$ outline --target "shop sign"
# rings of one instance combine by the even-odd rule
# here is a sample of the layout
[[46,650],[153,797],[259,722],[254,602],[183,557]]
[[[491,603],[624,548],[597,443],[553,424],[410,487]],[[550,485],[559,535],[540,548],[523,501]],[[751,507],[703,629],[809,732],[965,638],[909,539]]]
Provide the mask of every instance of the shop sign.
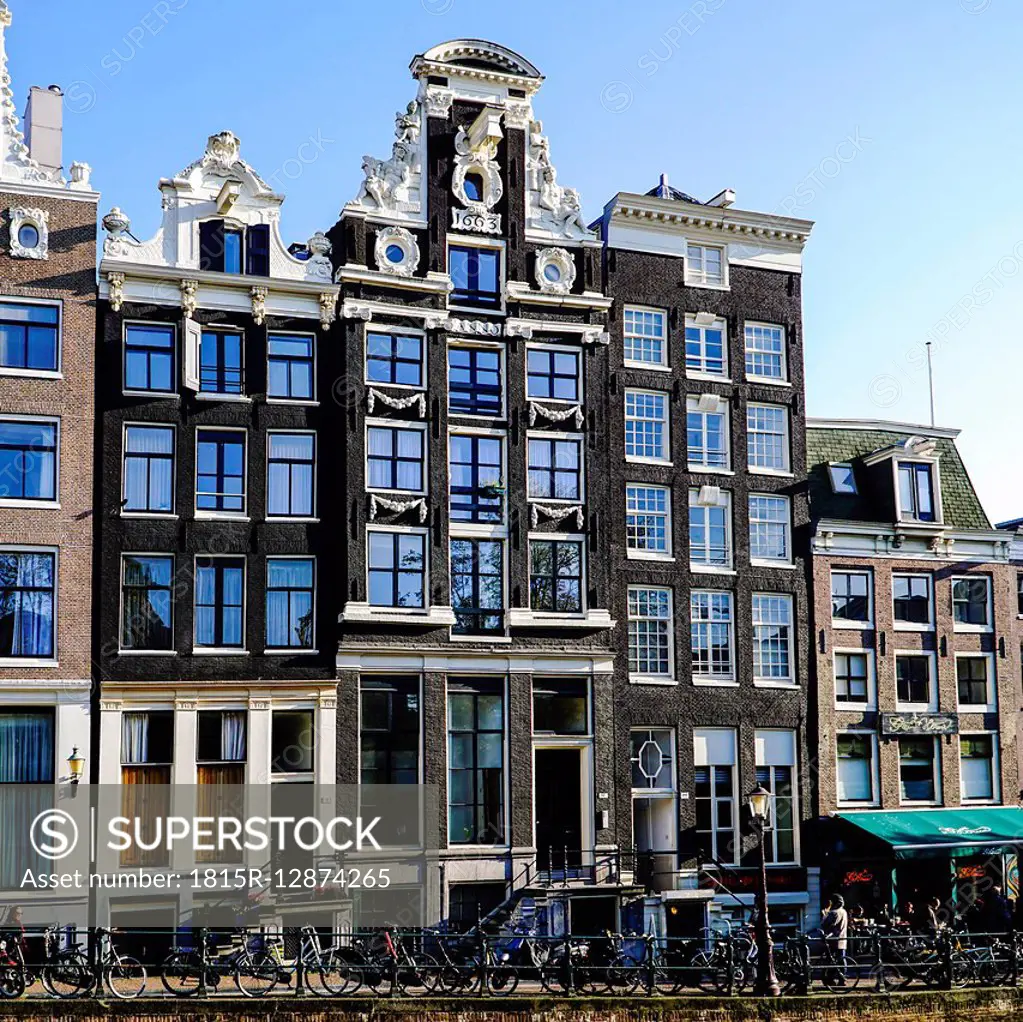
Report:
[[857,870],[851,870],[846,872],[841,882],[841,886],[847,886],[855,884],[868,883],[873,883],[875,878],[873,873],[867,869],[861,869]]
[[[701,872],[699,886],[703,889],[723,889],[733,893],[756,893],[760,869],[740,869],[716,872],[711,876]],[[806,890],[806,870],[802,868],[767,868],[767,892],[784,893],[800,893]]]
[[958,715],[949,713],[911,713],[887,712],[881,714],[881,733],[886,736],[905,735],[950,735],[959,733]]

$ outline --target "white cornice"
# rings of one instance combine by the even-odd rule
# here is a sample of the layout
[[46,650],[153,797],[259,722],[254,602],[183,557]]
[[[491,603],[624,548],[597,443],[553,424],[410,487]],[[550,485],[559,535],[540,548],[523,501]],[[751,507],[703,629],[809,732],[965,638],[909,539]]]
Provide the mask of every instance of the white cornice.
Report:
[[960,436],[961,430],[956,428],[939,427],[883,420],[867,419],[840,419],[807,417],[806,422],[807,429],[878,431],[890,432],[953,440]]
[[474,81],[481,81],[500,86],[521,89],[528,95],[536,94],[544,80],[516,74],[502,73],[486,68],[476,68],[430,60],[420,56],[412,61],[410,68],[413,77],[419,79],[433,76],[454,79],[462,78]]
[[545,674],[610,675],[614,672],[614,654],[609,650],[535,650],[498,648],[492,649],[468,648],[460,651],[452,645],[427,649],[401,648],[383,645],[365,646],[343,643],[335,661],[339,670],[397,671],[504,674],[513,673]]
[[360,265],[348,264],[339,268],[335,279],[385,287],[415,290],[446,295],[452,288],[450,275],[436,271],[429,271],[426,277],[406,277],[373,269]]
[[0,194],[20,195],[28,197],[43,197],[69,201],[97,204],[102,195],[98,192],[89,190],[77,190],[50,184],[10,181],[0,179]]
[[1007,564],[1011,559],[1012,535],[1002,530],[987,529],[967,530],[937,527],[916,531],[880,523],[843,520],[823,519],[817,523],[812,542],[813,553],[818,556],[846,556],[867,559],[912,560],[948,562]]
[[506,290],[508,300],[560,307],[597,309],[601,311],[611,309],[614,300],[604,296],[598,292],[584,292],[580,294],[551,294],[532,289],[528,284],[515,281],[507,281]]
[[243,293],[248,297],[253,287],[265,287],[269,294],[291,294],[318,297],[322,293],[339,294],[339,285],[328,281],[316,282],[279,278],[231,274],[174,267],[127,263],[115,260],[103,259],[100,264],[101,285],[107,274],[112,273],[122,274],[127,282],[133,280],[172,282],[176,284],[183,280],[193,280],[218,290]]

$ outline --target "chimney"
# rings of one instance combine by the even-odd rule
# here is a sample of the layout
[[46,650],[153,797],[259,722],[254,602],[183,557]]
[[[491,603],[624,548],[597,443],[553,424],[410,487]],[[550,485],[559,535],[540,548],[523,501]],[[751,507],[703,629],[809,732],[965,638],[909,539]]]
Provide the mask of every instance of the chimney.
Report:
[[59,86],[52,85],[48,88],[33,86],[30,91],[24,117],[25,135],[31,157],[45,169],[60,170],[62,166],[62,107],[63,93]]

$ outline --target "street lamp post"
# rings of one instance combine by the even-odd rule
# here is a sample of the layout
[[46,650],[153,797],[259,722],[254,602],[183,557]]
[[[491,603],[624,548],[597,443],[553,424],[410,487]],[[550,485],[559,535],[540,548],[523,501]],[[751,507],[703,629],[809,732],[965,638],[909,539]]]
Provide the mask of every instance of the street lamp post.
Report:
[[747,797],[752,821],[758,837],[760,864],[756,895],[757,921],[755,934],[757,946],[757,974],[754,993],[763,996],[779,996],[781,991],[774,969],[773,952],[768,915],[766,873],[765,832],[769,822],[772,795],[761,784]]

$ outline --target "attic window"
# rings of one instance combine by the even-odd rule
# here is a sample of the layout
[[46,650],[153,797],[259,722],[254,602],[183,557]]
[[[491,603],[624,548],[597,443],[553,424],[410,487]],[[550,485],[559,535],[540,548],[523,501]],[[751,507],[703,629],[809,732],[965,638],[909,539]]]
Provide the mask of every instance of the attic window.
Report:
[[200,269],[231,274],[265,277],[270,275],[269,259],[270,229],[267,224],[254,224],[244,228],[226,225],[224,220],[203,221],[199,224],[200,246]]
[[828,467],[832,489],[835,494],[857,494],[858,492],[853,468],[850,463],[831,463]]
[[932,522],[937,521],[933,469],[931,463],[908,462],[898,462],[898,495],[901,520],[924,522]]

